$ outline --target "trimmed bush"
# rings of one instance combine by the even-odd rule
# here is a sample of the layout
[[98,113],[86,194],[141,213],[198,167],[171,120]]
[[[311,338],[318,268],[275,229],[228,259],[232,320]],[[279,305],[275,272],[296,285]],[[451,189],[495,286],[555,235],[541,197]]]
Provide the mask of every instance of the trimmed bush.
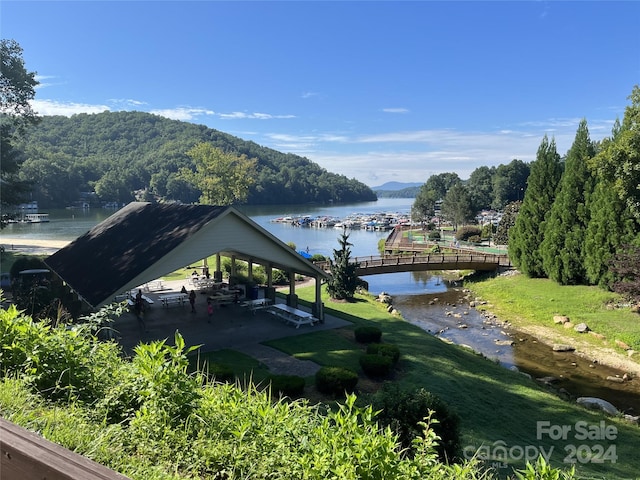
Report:
[[396,383],[387,382],[373,397],[371,403],[375,411],[380,410],[377,420],[383,426],[389,426],[398,436],[402,447],[412,451],[412,440],[421,433],[421,428],[418,424],[429,414],[429,409],[434,412],[433,417],[439,421],[432,424],[433,431],[442,438],[437,447],[438,456],[442,460],[455,461],[460,459],[460,439],[459,426],[460,420],[457,414],[449,408],[445,402],[435,395],[421,388],[413,391],[402,391]]
[[369,345],[368,345],[366,353],[369,354],[385,356],[391,358],[393,364],[396,364],[399,360],[400,356],[400,352],[397,345],[384,343],[374,343]]
[[429,240],[433,241],[437,241],[441,239],[441,233],[438,231],[432,231],[428,233],[428,236]]
[[356,341],[367,344],[372,343],[380,343],[382,335],[382,331],[378,327],[372,326],[360,326],[355,329],[354,333]]
[[341,395],[346,392],[350,393],[353,392],[358,381],[358,376],[356,372],[342,367],[323,367],[316,373],[315,377],[316,387],[320,392],[337,395]]
[[363,354],[359,360],[360,364],[365,374],[370,377],[378,378],[387,376],[390,372],[393,364],[391,357],[375,354]]
[[460,241],[474,241],[470,239],[473,237],[480,237],[482,232],[481,228],[477,226],[464,226],[459,229],[455,234],[455,238]]
[[297,397],[303,394],[305,385],[305,380],[303,377],[292,375],[272,375],[266,380],[270,382],[272,395],[277,394],[282,396]]

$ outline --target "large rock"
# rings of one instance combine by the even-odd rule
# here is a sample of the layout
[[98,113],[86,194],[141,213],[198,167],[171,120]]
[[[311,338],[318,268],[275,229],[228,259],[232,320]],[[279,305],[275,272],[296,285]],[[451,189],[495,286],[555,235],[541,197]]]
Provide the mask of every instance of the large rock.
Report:
[[553,320],[555,324],[564,324],[570,321],[569,317],[562,315],[554,315]]
[[617,408],[607,401],[596,397],[580,397],[575,401],[579,404],[588,408],[601,410],[608,414],[613,415],[618,415],[619,412]]
[[575,347],[565,344],[554,344],[552,348],[554,350],[552,351],[561,352],[570,352],[575,350]]
[[574,330],[579,333],[585,333],[589,331],[590,329],[586,323],[580,323],[574,327]]

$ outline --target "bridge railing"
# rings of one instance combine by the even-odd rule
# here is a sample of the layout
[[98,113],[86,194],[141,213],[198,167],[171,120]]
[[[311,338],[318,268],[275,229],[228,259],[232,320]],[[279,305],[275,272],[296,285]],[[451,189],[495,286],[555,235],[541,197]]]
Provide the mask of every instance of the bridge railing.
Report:
[[[360,269],[387,266],[413,265],[426,264],[432,265],[437,264],[478,264],[497,265],[507,267],[511,266],[509,259],[505,255],[500,255],[477,253],[469,252],[471,253],[436,253],[416,254],[372,256],[355,257],[350,262],[358,264]],[[320,268],[327,270],[329,269],[329,262],[319,262],[315,264]]]

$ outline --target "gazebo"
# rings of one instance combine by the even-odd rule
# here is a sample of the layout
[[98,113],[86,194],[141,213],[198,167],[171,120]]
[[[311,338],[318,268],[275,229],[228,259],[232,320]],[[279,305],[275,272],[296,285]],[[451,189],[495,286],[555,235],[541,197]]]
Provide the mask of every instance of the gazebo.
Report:
[[93,310],[112,302],[118,294],[215,255],[214,279],[222,279],[221,257],[229,257],[231,261],[231,276],[235,274],[235,261],[240,260],[248,262],[248,279],[253,280],[252,269],[254,264],[264,265],[267,275],[267,291],[272,292],[272,269],[288,271],[290,281],[287,305],[298,306],[295,291],[295,274],[315,278],[315,300],[312,313],[322,322],[324,318],[321,291],[322,281],[328,274],[232,206],[165,204],[132,202],[45,260],[46,265],[57,275]]

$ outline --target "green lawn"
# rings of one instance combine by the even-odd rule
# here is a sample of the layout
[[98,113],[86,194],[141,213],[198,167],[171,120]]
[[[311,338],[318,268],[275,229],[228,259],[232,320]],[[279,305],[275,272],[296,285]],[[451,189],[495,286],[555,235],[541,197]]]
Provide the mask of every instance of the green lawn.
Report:
[[[354,325],[375,324],[383,330],[383,341],[399,345],[402,356],[395,379],[405,389],[424,388],[439,396],[458,412],[462,419],[463,443],[469,453],[473,447],[496,447],[501,441],[517,455],[520,448],[553,450],[552,463],[556,466],[562,466],[572,447],[584,444],[596,450],[598,444],[614,450],[618,458],[615,463],[608,460],[601,464],[587,463],[577,465],[578,472],[586,478],[628,479],[635,478],[640,467],[636,446],[640,444],[640,429],[621,420],[583,409],[574,404],[561,400],[521,374],[500,367],[496,363],[463,348],[447,344],[399,318],[390,316],[381,305],[361,295],[356,303],[331,303],[325,294],[324,302],[327,314],[342,317],[353,321]],[[310,359],[322,365],[337,365],[355,368],[362,349],[345,331],[324,331],[269,342],[270,345],[301,358]],[[597,426],[604,422],[617,430],[616,439],[604,441],[575,439],[575,424],[583,420],[589,426]],[[551,439],[548,434],[537,438],[538,421],[572,429],[566,439]],[[312,301],[314,288],[298,288],[297,293],[303,301]],[[520,298],[517,302],[525,308],[530,305]],[[522,466],[522,462],[515,461],[515,465]]]
[[[584,286],[562,286],[548,279],[530,279],[523,275],[497,277],[486,281],[472,282],[466,284],[477,296],[489,301],[489,305],[480,307],[491,311],[504,320],[508,320],[515,325],[532,325],[553,326],[553,315],[567,315],[573,324],[584,322],[594,331],[605,335],[611,347],[616,348],[614,340],[618,339],[625,342],[635,350],[640,350],[640,316],[627,308],[613,308],[622,301],[618,295],[596,287]],[[562,333],[601,344],[601,340],[558,327]]]

